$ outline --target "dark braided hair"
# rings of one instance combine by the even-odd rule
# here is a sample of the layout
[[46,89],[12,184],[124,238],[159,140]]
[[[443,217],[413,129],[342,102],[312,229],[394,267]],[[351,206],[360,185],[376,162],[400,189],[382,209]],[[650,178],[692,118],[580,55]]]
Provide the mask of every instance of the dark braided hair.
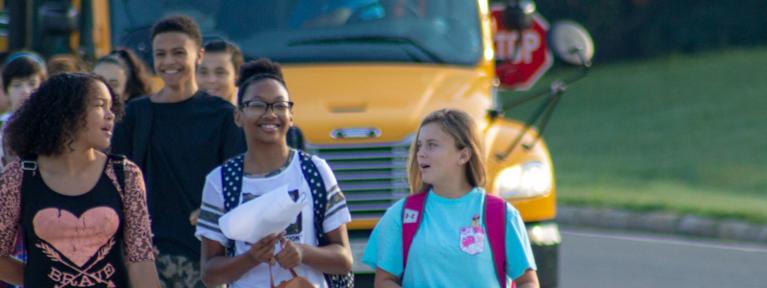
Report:
[[264,79],[272,79],[282,84],[287,91],[287,86],[283,76],[282,70],[279,63],[273,62],[266,58],[260,58],[260,59],[248,62],[243,65],[240,70],[240,77],[237,84],[239,88],[237,99],[238,105],[242,105],[243,98],[248,86]]
[[18,110],[14,113],[5,129],[5,140],[13,153],[20,156],[31,155],[41,155],[50,156],[62,154],[75,140],[76,135],[85,127],[88,110],[88,102],[97,90],[97,82],[105,85],[109,92],[113,105],[111,109],[115,114],[115,121],[119,120],[122,115],[122,106],[117,96],[103,78],[97,75],[82,73],[62,73],[54,76],[42,84]]

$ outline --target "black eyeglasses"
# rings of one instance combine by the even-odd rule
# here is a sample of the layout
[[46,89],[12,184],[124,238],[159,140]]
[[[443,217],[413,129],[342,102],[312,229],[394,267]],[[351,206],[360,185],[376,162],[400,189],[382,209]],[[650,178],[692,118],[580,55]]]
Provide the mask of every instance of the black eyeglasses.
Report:
[[255,100],[249,101],[244,101],[240,107],[241,110],[249,114],[254,115],[261,115],[266,113],[270,109],[275,113],[284,113],[291,110],[294,104],[293,102],[289,101],[279,101],[272,103],[266,103],[261,101]]

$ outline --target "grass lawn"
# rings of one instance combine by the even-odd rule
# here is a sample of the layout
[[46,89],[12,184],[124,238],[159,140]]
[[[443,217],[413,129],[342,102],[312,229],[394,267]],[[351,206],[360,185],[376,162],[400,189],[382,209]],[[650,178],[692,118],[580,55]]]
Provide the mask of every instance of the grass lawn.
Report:
[[[767,48],[712,52],[696,55],[678,55],[641,61],[595,65],[588,77],[572,86],[561,102],[545,134],[556,168],[560,202],[576,205],[593,205],[644,210],[668,210],[707,216],[735,218],[767,223],[767,132]],[[555,67],[537,85],[543,85],[558,75],[574,71],[563,67]],[[505,113],[513,118],[524,119],[536,104],[531,103],[526,107]],[[505,93],[501,95],[507,102],[525,92]]]

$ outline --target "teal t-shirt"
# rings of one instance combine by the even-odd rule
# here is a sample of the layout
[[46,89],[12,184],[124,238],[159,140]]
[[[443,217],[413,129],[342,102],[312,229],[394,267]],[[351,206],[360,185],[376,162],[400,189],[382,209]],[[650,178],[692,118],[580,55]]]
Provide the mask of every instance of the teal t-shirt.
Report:
[[[442,197],[429,190],[420,226],[414,238],[410,248],[407,266],[402,282],[403,287],[499,287],[489,243],[486,236],[483,251],[473,256],[461,250],[460,243],[460,229],[471,226],[473,218],[477,216],[483,217],[484,191],[480,188],[475,188],[464,196],[454,199]],[[404,198],[388,209],[371,234],[363,259],[364,263],[374,268],[379,268],[395,275],[402,275],[402,211],[404,204]],[[506,239],[507,277],[518,278],[528,269],[537,269],[524,224],[517,210],[507,203]],[[484,221],[480,221],[484,230]]]

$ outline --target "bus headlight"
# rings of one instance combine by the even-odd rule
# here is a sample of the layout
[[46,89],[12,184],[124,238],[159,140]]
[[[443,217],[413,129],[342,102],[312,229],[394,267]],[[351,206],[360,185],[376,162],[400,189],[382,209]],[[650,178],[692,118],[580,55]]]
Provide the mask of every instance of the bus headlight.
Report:
[[530,161],[503,169],[498,175],[495,182],[495,186],[496,190],[500,196],[507,199],[511,198],[516,199],[536,197],[544,195],[550,191],[552,184],[552,173],[548,166],[542,162],[538,161]]

